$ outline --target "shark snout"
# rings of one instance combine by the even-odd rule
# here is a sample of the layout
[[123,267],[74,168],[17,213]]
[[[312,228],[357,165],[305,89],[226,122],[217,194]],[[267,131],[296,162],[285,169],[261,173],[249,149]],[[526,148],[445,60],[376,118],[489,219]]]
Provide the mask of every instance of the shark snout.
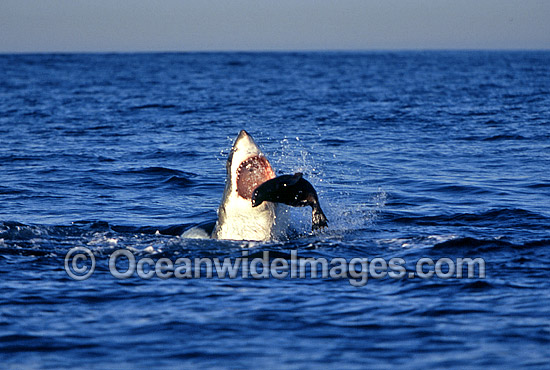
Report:
[[257,148],[256,144],[252,138],[245,130],[241,130],[238,136],[233,145],[234,149],[237,149],[241,147],[248,148],[252,147]]

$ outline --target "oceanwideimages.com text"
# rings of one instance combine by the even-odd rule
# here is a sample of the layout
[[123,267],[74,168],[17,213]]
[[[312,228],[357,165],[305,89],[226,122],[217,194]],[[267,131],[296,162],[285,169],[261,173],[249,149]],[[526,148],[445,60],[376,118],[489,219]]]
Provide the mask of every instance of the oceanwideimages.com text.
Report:
[[[338,258],[329,259],[325,258],[299,257],[297,250],[291,250],[288,258],[270,258],[270,251],[263,251],[260,257],[257,252],[254,257],[249,256],[249,250],[243,250],[240,257],[228,258],[193,258],[181,257],[173,260],[165,257],[156,259],[149,257],[138,257],[129,249],[120,249],[113,252],[108,259],[109,274],[118,279],[126,279],[135,276],[144,279],[158,278],[163,279],[175,278],[180,279],[218,278],[223,279],[247,278],[260,279],[284,279],[288,278],[297,279],[348,279],[350,284],[358,287],[366,285],[370,278],[383,279],[387,277],[395,279],[429,279],[434,278],[447,279],[454,278],[461,279],[465,278],[470,279],[485,278],[485,261],[481,258],[449,258],[445,257],[434,260],[428,257],[417,259],[412,270],[407,270],[405,259],[398,257],[387,259],[376,257],[371,259],[360,257],[350,259]],[[90,249],[83,247],[76,247],[69,250],[64,262],[66,272],[73,280],[85,280],[93,275],[96,265],[96,258]]]

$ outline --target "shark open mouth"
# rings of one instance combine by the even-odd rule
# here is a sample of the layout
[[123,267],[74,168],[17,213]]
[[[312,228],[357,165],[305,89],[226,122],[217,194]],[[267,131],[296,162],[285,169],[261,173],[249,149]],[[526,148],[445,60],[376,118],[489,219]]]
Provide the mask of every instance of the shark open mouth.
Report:
[[251,200],[253,191],[260,185],[266,181],[275,177],[274,171],[266,158],[262,156],[253,156],[242,162],[237,169],[237,192],[243,199]]

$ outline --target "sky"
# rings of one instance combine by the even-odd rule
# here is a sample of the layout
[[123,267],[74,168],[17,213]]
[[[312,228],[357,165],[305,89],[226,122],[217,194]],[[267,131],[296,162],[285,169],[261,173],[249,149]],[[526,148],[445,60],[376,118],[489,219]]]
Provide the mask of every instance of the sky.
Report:
[[0,53],[23,52],[138,52],[161,51],[234,51],[349,50],[487,49],[550,49],[550,1],[543,0],[282,0],[5,0],[0,0]]

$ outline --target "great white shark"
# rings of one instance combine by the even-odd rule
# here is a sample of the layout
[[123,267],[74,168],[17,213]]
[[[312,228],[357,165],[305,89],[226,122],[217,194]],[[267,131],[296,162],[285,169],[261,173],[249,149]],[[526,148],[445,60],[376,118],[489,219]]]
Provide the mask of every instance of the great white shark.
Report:
[[250,135],[245,130],[241,130],[233,145],[226,164],[227,177],[223,197],[218,209],[218,218],[212,234],[212,238],[221,239],[246,240],[267,240],[280,238],[284,235],[288,226],[288,212],[276,203],[267,202],[257,207],[252,207],[252,196],[255,189],[263,183],[276,177],[275,172],[267,158]]

